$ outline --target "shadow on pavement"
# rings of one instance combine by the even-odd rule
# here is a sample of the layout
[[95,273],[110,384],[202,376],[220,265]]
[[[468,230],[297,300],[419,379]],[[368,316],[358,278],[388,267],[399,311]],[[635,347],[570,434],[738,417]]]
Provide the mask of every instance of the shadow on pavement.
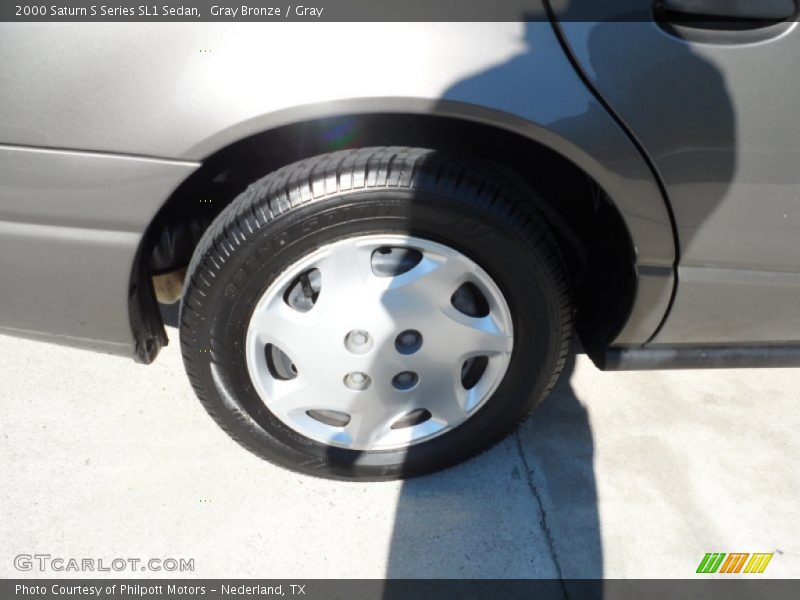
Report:
[[[387,571],[387,578],[602,578],[603,562],[593,460],[593,439],[586,410],[569,385],[576,358],[573,352],[559,382],[549,397],[514,435],[483,455],[452,469],[405,482],[398,503]],[[386,597],[394,597],[390,587]]]

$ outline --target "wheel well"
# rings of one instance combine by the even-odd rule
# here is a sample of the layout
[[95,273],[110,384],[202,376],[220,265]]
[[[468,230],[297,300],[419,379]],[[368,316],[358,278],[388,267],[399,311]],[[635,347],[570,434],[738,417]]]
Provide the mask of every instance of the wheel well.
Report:
[[302,159],[341,149],[371,146],[399,146],[422,147],[472,156],[490,162],[522,186],[535,189],[544,202],[539,208],[552,227],[567,264],[575,297],[577,331],[585,346],[602,347],[608,344],[624,325],[632,305],[636,288],[635,257],[631,238],[616,207],[595,181],[563,156],[523,136],[488,125],[444,117],[396,114],[370,114],[322,119],[285,126],[243,139],[211,155],[169,198],[148,227],[138,253],[131,280],[131,320],[139,361],[152,362],[166,336],[150,277],[180,269],[188,264],[197,243],[210,222],[250,183],[276,169]]

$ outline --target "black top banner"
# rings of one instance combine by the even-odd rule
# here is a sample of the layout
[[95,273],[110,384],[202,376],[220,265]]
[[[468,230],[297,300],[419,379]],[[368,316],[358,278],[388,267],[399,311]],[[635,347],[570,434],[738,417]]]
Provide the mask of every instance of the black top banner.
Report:
[[[678,13],[672,12],[677,0],[166,0],[110,0],[106,2],[95,0],[3,0],[0,4],[0,21],[8,22],[318,22],[503,22],[547,20],[555,16],[562,21],[616,21],[643,22],[652,20],[655,14],[659,14],[662,20],[687,20]],[[712,12],[708,15],[699,14],[689,20],[706,22],[721,19]],[[755,19],[752,26],[767,26],[775,22]],[[796,21],[796,13],[790,17],[782,15],[779,20]],[[775,0],[784,3],[796,0]],[[737,18],[741,27],[744,19]]]
[[106,2],[95,0],[4,0],[0,5],[0,17],[3,21],[122,22],[160,22],[169,21],[192,22],[280,22],[285,21],[324,22],[393,21],[509,21],[547,19],[546,8],[540,0],[505,0],[490,2],[483,0],[214,0],[160,0],[148,2],[144,0],[110,0]]
[[546,20],[556,14],[561,21],[650,21],[655,12],[667,10],[672,0],[165,0],[107,0],[3,0],[0,4],[0,21],[11,22],[288,22],[470,22],[531,21]]

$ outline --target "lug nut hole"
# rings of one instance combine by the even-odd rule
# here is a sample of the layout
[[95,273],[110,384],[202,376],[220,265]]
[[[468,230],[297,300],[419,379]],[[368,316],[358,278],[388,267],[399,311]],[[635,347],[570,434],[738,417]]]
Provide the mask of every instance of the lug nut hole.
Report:
[[392,384],[395,389],[402,391],[410,390],[416,386],[419,380],[418,374],[410,371],[405,371],[397,374],[392,380]]
[[407,355],[415,353],[421,348],[423,340],[420,332],[416,330],[405,330],[398,335],[395,340],[395,349],[401,354]]
[[347,350],[355,354],[363,354],[371,350],[373,343],[372,337],[365,330],[351,330],[345,337],[344,343]]
[[371,380],[369,376],[362,372],[350,372],[344,378],[344,382],[345,386],[352,390],[361,391],[365,390],[371,385]]

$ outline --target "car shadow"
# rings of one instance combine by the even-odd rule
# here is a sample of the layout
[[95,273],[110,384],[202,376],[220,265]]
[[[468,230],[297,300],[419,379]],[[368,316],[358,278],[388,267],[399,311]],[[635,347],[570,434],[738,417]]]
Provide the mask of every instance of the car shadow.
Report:
[[[399,496],[386,574],[387,578],[520,579],[549,579],[557,581],[568,598],[570,589],[580,587],[578,597],[602,598],[602,584],[576,580],[600,580],[605,576],[603,551],[594,464],[594,438],[585,403],[587,398],[578,399],[570,382],[576,365],[574,350],[558,383],[546,400],[513,435],[488,452],[448,471],[405,481]],[[601,79],[628,92],[623,108],[628,113],[644,103],[654,105],[666,124],[684,136],[686,143],[671,154],[659,145],[656,160],[670,175],[669,183],[680,186],[693,183],[687,163],[699,160],[709,164],[707,193],[692,208],[692,224],[681,244],[691,245],[691,236],[722,200],[735,170],[736,131],[734,114],[723,77],[714,65],[692,51],[691,46],[657,38],[658,67],[670,82],[679,81],[678,73],[687,73],[686,81],[668,93],[657,72],[643,70],[644,60],[637,63],[638,72],[626,75],[598,60],[592,65]],[[524,28],[525,50],[503,63],[456,83],[443,93],[442,101],[462,101],[466,98],[479,99],[481,104],[526,115],[525,102],[571,102],[569,98],[555,100],[534,86],[540,79],[529,74],[546,71],[551,63],[536,45],[541,23]],[[609,39],[617,30],[612,22],[595,26],[587,44],[596,54],[607,45],[627,43],[645,53],[652,40],[642,28],[631,27],[632,39],[627,41]],[[548,125],[557,132],[581,131],[590,126],[597,111],[606,110],[597,102],[583,108],[575,106],[571,116]],[[675,116],[673,101],[683,105],[696,100],[698,112],[682,122]],[[384,599],[405,596],[403,588],[387,584]],[[717,135],[710,141],[700,138],[711,130]],[[622,171],[627,157],[616,157]],[[483,156],[491,157],[492,148],[482,148]]]
[[[603,576],[603,561],[594,470],[594,444],[587,410],[575,394],[570,382],[574,370],[575,354],[573,350],[558,383],[550,395],[513,435],[488,452],[450,470],[405,481],[398,501],[386,577],[399,579],[412,578],[561,579],[568,592],[571,578],[595,579]],[[384,598],[399,597],[388,585]]]

